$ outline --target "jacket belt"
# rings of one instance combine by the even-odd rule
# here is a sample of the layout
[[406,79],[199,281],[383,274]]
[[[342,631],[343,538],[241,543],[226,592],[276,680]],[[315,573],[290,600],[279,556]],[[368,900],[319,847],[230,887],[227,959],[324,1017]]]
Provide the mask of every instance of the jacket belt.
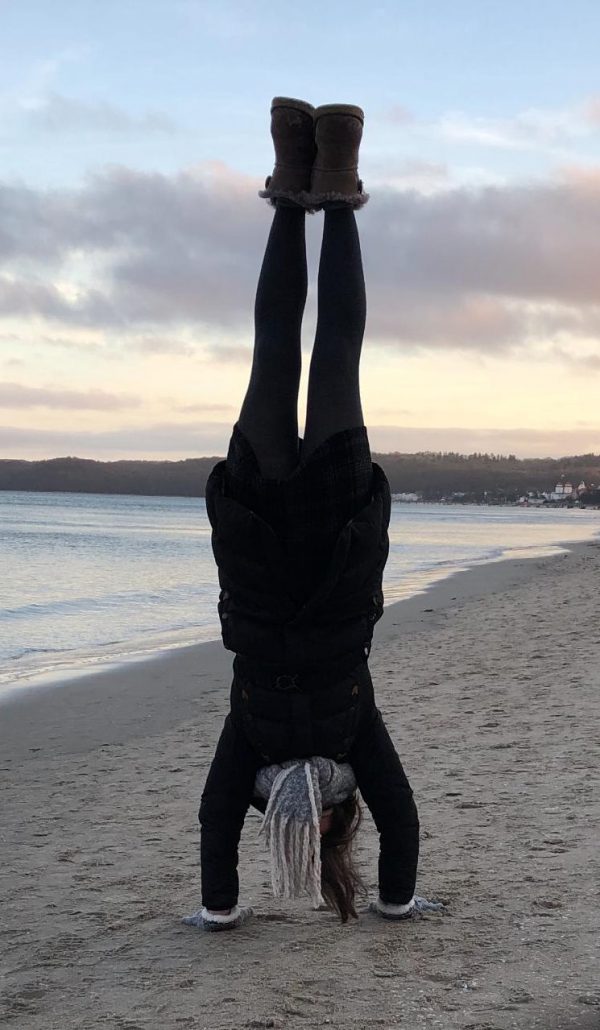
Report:
[[248,680],[259,687],[283,693],[297,693],[310,692],[330,686],[346,676],[360,664],[365,664],[365,655],[363,651],[351,654],[329,666],[321,664],[317,667],[297,670],[284,669],[237,655],[235,656],[233,665],[235,673],[242,678]]

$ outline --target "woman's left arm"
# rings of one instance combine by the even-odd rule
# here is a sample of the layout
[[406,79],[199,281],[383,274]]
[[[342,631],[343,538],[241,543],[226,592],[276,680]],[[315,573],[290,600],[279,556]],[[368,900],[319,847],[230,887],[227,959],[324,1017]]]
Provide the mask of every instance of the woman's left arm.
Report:
[[371,813],[380,836],[379,875],[379,898],[385,905],[402,906],[410,903],[413,899],[417,870],[419,847],[419,824],[417,810],[410,785],[380,712],[375,707],[361,729],[349,756],[361,794]]

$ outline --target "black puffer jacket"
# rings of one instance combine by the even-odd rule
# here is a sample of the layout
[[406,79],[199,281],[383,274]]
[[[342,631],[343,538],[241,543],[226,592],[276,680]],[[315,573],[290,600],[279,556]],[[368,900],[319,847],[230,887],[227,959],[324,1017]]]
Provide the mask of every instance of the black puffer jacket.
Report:
[[290,597],[288,568],[284,548],[272,528],[261,518],[225,494],[225,461],[215,465],[207,484],[206,495],[207,510],[213,531],[212,540],[221,589],[219,607],[224,646],[245,658],[270,665],[290,674],[348,661],[349,656],[364,657],[369,653],[374,625],[383,613],[382,577],[389,550],[390,489],[383,470],[373,463],[373,494],[370,503],[342,528],[319,587],[302,606]]

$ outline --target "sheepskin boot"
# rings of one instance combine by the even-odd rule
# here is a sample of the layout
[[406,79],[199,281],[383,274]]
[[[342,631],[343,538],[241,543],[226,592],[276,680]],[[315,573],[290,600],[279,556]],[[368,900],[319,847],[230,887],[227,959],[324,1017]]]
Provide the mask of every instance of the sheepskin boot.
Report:
[[361,108],[353,105],[329,104],[315,109],[315,139],[317,151],[314,163],[310,189],[311,201],[315,208],[345,206],[359,208],[367,202],[369,196],[363,192],[363,185],[358,176],[358,157],[364,122],[364,113]]
[[274,97],[271,106],[271,131],[275,152],[275,165],[272,175],[267,177],[264,190],[259,192],[259,196],[269,200],[274,206],[279,202],[312,209],[309,194],[312,168],[315,155],[314,126],[314,107],[305,101],[284,97]]

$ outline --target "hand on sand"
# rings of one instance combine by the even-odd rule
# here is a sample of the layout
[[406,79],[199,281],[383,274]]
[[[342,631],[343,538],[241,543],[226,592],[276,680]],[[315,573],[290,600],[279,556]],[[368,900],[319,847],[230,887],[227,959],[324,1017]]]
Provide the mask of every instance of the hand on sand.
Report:
[[227,916],[212,916],[204,907],[191,915],[183,917],[182,921],[185,925],[189,925],[207,931],[212,932],[229,930],[237,928],[247,922],[253,916],[253,910],[249,907],[241,907],[235,906]]
[[429,901],[421,896],[415,895],[412,900],[412,903],[408,909],[403,905],[386,904],[379,899],[369,905],[369,910],[384,919],[395,921],[401,921],[419,919],[427,914],[435,912],[440,913],[444,911],[446,907],[442,902],[434,901]]

